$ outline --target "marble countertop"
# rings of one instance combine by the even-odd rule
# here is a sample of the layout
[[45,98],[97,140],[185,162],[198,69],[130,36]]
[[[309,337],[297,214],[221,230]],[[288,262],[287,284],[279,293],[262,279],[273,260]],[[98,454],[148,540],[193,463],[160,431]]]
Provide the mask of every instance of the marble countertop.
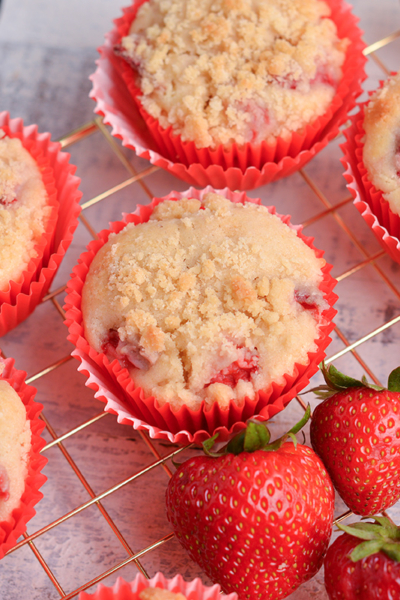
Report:
[[[49,461],[45,469],[48,480],[42,489],[44,497],[28,527],[29,535],[61,518],[62,522],[36,538],[33,549],[26,544],[0,561],[0,599],[54,600],[68,596],[109,570],[104,582],[110,586],[119,575],[130,581],[139,569],[132,560],[113,574],[113,570],[135,553],[153,547],[140,556],[140,567],[152,577],[158,570],[170,577],[180,572],[186,580],[198,576],[206,583],[210,583],[197,566],[191,562],[173,537],[164,512],[164,495],[172,463],[146,468],[176,450],[169,442],[149,441],[145,435],[119,424],[112,415],[102,416],[102,407],[77,371],[78,362],[68,358],[72,349],[61,315],[50,300],[40,305],[28,319],[0,340],[0,347],[6,356],[15,358],[17,368],[25,370],[38,389],[37,398],[44,406],[44,415],[49,425],[43,436],[49,441],[93,419],[92,423],[45,451]],[[344,138],[333,141],[302,172],[249,193],[269,205],[274,204],[280,213],[291,214],[293,223],[306,223],[305,234],[314,236],[316,246],[325,250],[325,257],[333,266],[333,275],[338,278],[337,329],[327,353],[337,367],[360,378],[366,368],[384,384],[390,371],[398,365],[400,331],[400,266],[385,255],[351,202],[342,202],[349,197],[342,174],[340,143]],[[88,97],[91,86],[88,76],[94,71],[97,49],[123,5],[113,0],[3,0],[0,17],[0,107],[28,123],[37,123],[40,131],[50,131],[55,140],[93,120],[94,103]],[[129,174],[101,132],[97,132],[68,148],[82,183],[83,203],[125,180]],[[145,186],[135,183],[84,211],[84,217],[96,232],[125,212],[133,212],[137,203],[148,204],[150,197],[188,188],[185,183],[160,170],[144,180]],[[386,37],[400,27],[400,4],[391,0],[353,0],[354,13],[359,16],[367,45]],[[375,89],[388,70],[397,70],[400,45],[399,37],[369,57],[364,90]],[[64,285],[79,255],[91,239],[90,230],[81,222],[51,289]],[[291,595],[290,600],[326,599],[322,572]],[[270,425],[276,436],[301,415],[301,406],[294,400]],[[65,521],[63,516],[130,477],[130,482]],[[139,172],[150,165],[123,148],[124,155]],[[356,356],[343,350],[367,336],[368,340],[356,346]],[[400,502],[389,511],[400,523]],[[335,514],[340,515],[347,510],[338,497]],[[60,366],[45,373],[46,368],[60,361]],[[196,451],[192,449],[183,452],[188,457]],[[62,292],[56,298],[62,307]],[[327,206],[338,207],[326,212]]]

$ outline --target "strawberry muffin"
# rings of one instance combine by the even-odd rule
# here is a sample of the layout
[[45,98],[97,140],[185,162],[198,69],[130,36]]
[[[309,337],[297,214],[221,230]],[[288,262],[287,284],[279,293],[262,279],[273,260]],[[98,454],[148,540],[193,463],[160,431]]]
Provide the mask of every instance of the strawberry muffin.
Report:
[[37,245],[46,230],[46,226],[53,209],[48,202],[48,195],[38,166],[34,159],[23,146],[20,139],[7,137],[0,128],[0,291],[6,291],[9,287],[10,281],[18,281],[26,269],[31,259],[38,257]]
[[363,161],[368,173],[369,179],[376,189],[381,191],[391,210],[395,215],[400,215],[400,87],[400,73],[389,78],[382,87],[373,94],[365,108],[364,119],[364,129],[365,133],[363,151]]
[[133,582],[128,582],[118,577],[112,588],[100,584],[94,593],[81,592],[79,596],[79,600],[177,600],[186,600],[187,597],[193,600],[238,600],[236,592],[228,595],[222,594],[218,584],[209,587],[202,584],[201,580],[197,578],[191,581],[185,581],[180,574],[170,579],[165,578],[160,572],[150,579],[146,579],[142,573],[138,573]]
[[259,391],[275,382],[284,383],[284,374],[292,374],[296,365],[308,365],[308,354],[317,350],[315,340],[319,337],[322,313],[328,306],[320,289],[325,262],[287,225],[265,207],[250,202],[236,203],[210,191],[200,200],[192,197],[164,201],[155,206],[148,222],[128,225],[117,234],[112,234],[93,259],[82,290],[82,312],[85,337],[91,347],[127,368],[136,386],[142,388],[147,396],[154,396],[160,405],[167,403],[175,410],[184,405],[195,411],[204,403],[207,408],[216,403],[224,409],[232,402],[241,407],[245,399],[254,399]]
[[25,488],[25,481],[28,471],[28,458],[31,447],[31,435],[30,422],[27,418],[25,406],[18,395],[8,382],[0,379],[0,522],[9,520],[13,510],[18,507]]
[[272,143],[279,137],[287,139],[324,114],[334,98],[340,80],[349,39],[339,39],[329,5],[322,0],[218,0],[214,2],[207,0],[149,0],[141,5],[133,21],[128,35],[122,38],[117,50],[132,66],[137,76],[138,100],[145,111],[165,129],[171,128],[184,142],[193,141],[197,148],[214,149],[220,145],[227,148],[233,145]]
[[147,587],[139,593],[139,599],[142,600],[186,600],[186,597],[182,593],[178,593],[172,592],[168,590],[157,587]]

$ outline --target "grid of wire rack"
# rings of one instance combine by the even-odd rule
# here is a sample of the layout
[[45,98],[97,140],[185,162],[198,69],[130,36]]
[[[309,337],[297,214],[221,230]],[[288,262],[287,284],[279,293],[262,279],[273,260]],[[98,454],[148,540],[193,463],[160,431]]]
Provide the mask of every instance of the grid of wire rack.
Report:
[[[70,600],[83,591],[117,573],[126,574],[126,567],[131,566],[147,575],[149,570],[145,563],[152,564],[154,553],[174,542],[173,533],[163,530],[158,537],[157,520],[151,538],[141,544],[131,543],[118,524],[118,520],[106,506],[108,499],[130,484],[150,475],[160,478],[160,468],[166,483],[171,471],[168,461],[179,454],[193,451],[190,447],[182,448],[150,439],[145,432],[131,432],[136,445],[140,446],[138,463],[128,475],[117,481],[110,476],[110,485],[101,492],[96,492],[79,464],[79,444],[70,451],[66,445],[76,435],[82,444],[92,428],[102,420],[108,421],[103,434],[106,439],[117,438],[121,426],[109,421],[115,418],[101,411],[101,404],[92,403],[97,409],[92,417],[82,419],[68,431],[58,435],[39,391],[37,399],[44,403],[42,418],[45,422],[47,443],[43,450],[52,462],[52,452],[57,451],[73,474],[74,484],[85,490],[86,498],[60,514],[56,519],[48,520],[40,502],[36,509],[40,518],[37,528],[35,519],[28,524],[28,531],[19,542],[6,556],[0,565],[0,599],[1,595],[1,579],[6,580],[7,570],[13,573],[15,594],[11,599],[20,598],[21,580],[15,578],[15,573],[22,573],[28,563],[32,571],[32,578],[38,578],[35,565],[40,565],[50,586],[44,586],[42,598]],[[388,295],[390,310],[386,310],[381,322],[360,336],[352,331],[348,332],[341,327],[340,311],[329,352],[333,350],[326,362],[349,363],[349,357],[354,358],[358,369],[366,373],[376,384],[380,383],[377,371],[383,372],[381,363],[387,364],[398,360],[392,350],[400,340],[400,333],[394,329],[400,321],[400,279],[398,266],[389,259],[375,241],[372,234],[360,231],[362,220],[348,210],[352,202],[349,192],[343,195],[343,183],[340,197],[330,201],[313,169],[306,168],[300,172],[300,176],[318,202],[318,207],[303,223],[307,235],[315,224],[323,231],[324,220],[332,219],[340,232],[341,240],[345,237],[356,259],[340,273],[333,272],[339,282],[354,281],[352,289],[360,287],[356,276],[371,268],[374,276],[363,279],[371,279],[378,295]],[[53,557],[46,557],[46,549],[58,547],[57,533],[65,524],[90,512],[89,520],[93,520],[93,510],[106,522],[106,539],[114,539],[100,570],[68,577],[68,590],[52,567]],[[116,193],[138,183],[149,200],[153,197],[150,183],[158,168],[150,165],[139,172],[132,166],[130,156],[110,134],[100,118],[95,119],[60,139],[62,146],[69,149],[82,143],[88,137],[100,132],[128,173],[126,179],[82,204],[81,222],[91,237],[96,238],[96,228],[87,216],[89,208],[102,202],[111,202]],[[76,365],[66,375],[58,376],[64,366],[72,362],[68,353],[60,359],[49,363],[37,373],[27,376],[27,383],[36,385],[44,378],[56,374],[53,383],[75,375]],[[365,52],[386,77],[389,71],[376,52],[400,39],[400,30],[368,47]],[[389,331],[394,331],[394,338],[386,339],[379,348],[390,348],[380,362],[371,358],[371,351],[361,352],[363,348]],[[61,298],[66,287],[63,283],[44,298],[43,305],[51,303],[57,311],[60,323],[64,317]],[[339,501],[338,521],[351,515]],[[78,383],[87,399],[92,393],[83,386],[83,377],[76,373]],[[144,485],[141,490],[143,504],[153,499],[146,497],[146,486],[151,491],[153,487]],[[41,537],[51,535],[43,553],[40,548]],[[79,571],[76,561],[85,561],[77,554],[71,570]],[[305,400],[297,396],[298,408],[305,409]],[[157,559],[160,566],[170,553],[167,548],[164,558]],[[57,334],[66,336],[66,331],[61,324]],[[79,522],[69,539],[73,538],[75,530],[83,526]],[[180,565],[170,565],[174,573],[174,566],[185,566],[182,558]],[[346,292],[341,306],[345,311]],[[296,592],[290,598],[304,597]],[[162,499],[157,499],[157,508],[161,507]],[[363,310],[362,304],[357,297],[359,310]],[[146,507],[141,506],[141,514],[146,514]],[[17,359],[16,368],[24,368]],[[199,570],[189,572],[200,576]],[[335,155],[339,164],[339,150]],[[63,558],[58,557],[58,564],[63,562]],[[339,139],[332,143],[338,147]],[[374,317],[370,322],[375,325]],[[90,555],[90,543],[87,550]]]

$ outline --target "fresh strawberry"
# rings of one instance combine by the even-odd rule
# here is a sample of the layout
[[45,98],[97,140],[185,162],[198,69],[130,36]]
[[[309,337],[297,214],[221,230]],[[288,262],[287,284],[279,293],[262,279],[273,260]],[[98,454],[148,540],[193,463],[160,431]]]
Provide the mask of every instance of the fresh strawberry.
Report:
[[388,390],[368,383],[365,378],[361,381],[344,376],[331,365],[328,371],[323,365],[323,372],[327,385],[314,390],[320,397],[327,397],[314,411],[310,429],[312,446],[324,463],[335,487],[346,504],[355,514],[366,515],[381,511],[393,505],[400,497],[400,367],[392,372],[389,378]]
[[369,515],[383,510],[394,504],[400,497],[400,368],[394,370],[389,377],[388,389],[369,384],[365,378],[361,381],[345,376],[331,365],[328,371],[324,365],[322,369],[327,385],[314,389],[319,396],[326,398],[314,411],[310,430],[312,447],[321,458],[339,494],[350,509],[357,515]]
[[299,444],[294,436],[309,418],[309,409],[305,418],[283,437],[270,444],[270,433],[264,424],[252,422],[218,454],[210,453],[215,437],[203,444],[208,455],[191,458],[181,465],[170,480],[166,494],[167,516],[178,539],[193,560],[199,564],[212,581],[220,584],[225,593],[236,592],[241,600],[250,599],[277,600],[285,597],[315,574],[320,567],[330,539],[333,518],[334,496],[333,487],[321,461],[310,448]]
[[383,517],[372,517],[376,523],[357,523],[350,526],[337,525],[341,529],[347,532],[336,539],[327,552],[324,563],[325,571],[325,585],[330,600],[396,600],[400,598],[400,529],[390,519]]

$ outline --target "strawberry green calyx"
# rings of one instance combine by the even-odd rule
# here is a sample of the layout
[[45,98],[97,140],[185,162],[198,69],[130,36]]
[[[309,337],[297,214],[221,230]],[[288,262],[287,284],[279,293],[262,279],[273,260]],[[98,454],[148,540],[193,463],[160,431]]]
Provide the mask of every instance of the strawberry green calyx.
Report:
[[337,524],[338,528],[346,533],[363,541],[357,546],[354,549],[350,555],[351,561],[356,562],[381,551],[394,561],[400,562],[400,529],[389,517],[372,516],[366,517],[374,520],[374,522],[359,522],[348,526],[341,524]]
[[342,373],[332,365],[327,368],[324,362],[322,362],[320,368],[324,377],[326,384],[310,389],[322,400],[327,398],[338,392],[342,392],[354,388],[358,388],[362,387],[372,389],[376,391],[382,391],[386,389],[395,392],[400,392],[400,367],[397,368],[390,373],[387,388],[382,387],[368,382],[367,378],[364,375],[361,380],[357,380]]
[[296,447],[297,441],[295,436],[304,426],[310,418],[311,412],[310,406],[308,405],[304,415],[300,421],[288,432],[270,444],[270,432],[266,425],[257,421],[249,421],[246,428],[230,440],[229,443],[216,453],[212,451],[215,441],[217,440],[218,434],[203,442],[203,449],[206,454],[211,457],[218,457],[225,454],[232,454],[237,455],[243,452],[255,452],[259,450],[270,451],[278,450],[288,438],[292,440]]

